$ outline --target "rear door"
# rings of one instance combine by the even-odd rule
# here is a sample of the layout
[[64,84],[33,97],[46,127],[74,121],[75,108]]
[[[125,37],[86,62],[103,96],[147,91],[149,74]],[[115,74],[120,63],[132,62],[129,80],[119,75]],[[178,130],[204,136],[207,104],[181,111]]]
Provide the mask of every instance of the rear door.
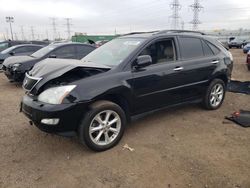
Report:
[[211,76],[217,67],[219,60],[215,53],[210,47],[214,47],[216,52],[216,47],[210,43],[202,39],[188,36],[182,36],[178,38],[179,43],[181,58],[181,62],[180,79],[182,79],[182,85],[180,88],[182,95],[182,100],[188,100],[197,98],[202,95]]

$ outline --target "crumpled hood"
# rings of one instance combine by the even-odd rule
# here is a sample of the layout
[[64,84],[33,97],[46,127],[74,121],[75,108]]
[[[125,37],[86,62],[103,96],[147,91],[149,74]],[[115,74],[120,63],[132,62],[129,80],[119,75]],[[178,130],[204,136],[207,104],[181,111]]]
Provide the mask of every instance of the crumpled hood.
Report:
[[13,56],[8,58],[4,61],[3,66],[4,64],[7,68],[8,67],[14,64],[19,63],[21,64],[27,62],[27,61],[31,61],[35,59],[34,57],[28,56]]
[[70,59],[55,59],[49,58],[44,60],[43,60],[35,65],[34,65],[33,69],[29,71],[29,75],[34,77],[41,78],[48,76],[51,77],[55,77],[53,78],[60,76],[65,73],[78,67],[94,68],[109,69],[110,69],[110,67],[103,65],[98,64],[90,62],[84,62],[80,60]]
[[[79,69],[83,69],[81,76],[85,77],[84,70],[85,68],[89,70],[94,69],[100,69],[105,70],[107,71],[111,69],[111,67],[94,63],[88,62],[84,62],[80,60],[68,59],[46,59],[42,61],[41,61],[34,66],[33,69],[28,72],[28,76],[25,77],[24,83],[23,87],[27,90],[31,90],[35,93],[45,84],[50,81],[65,75],[71,71],[77,70],[79,67]],[[38,79],[39,81],[35,86],[34,90],[29,88],[33,88],[34,81],[30,86],[30,79]],[[76,76],[73,73],[72,77]]]

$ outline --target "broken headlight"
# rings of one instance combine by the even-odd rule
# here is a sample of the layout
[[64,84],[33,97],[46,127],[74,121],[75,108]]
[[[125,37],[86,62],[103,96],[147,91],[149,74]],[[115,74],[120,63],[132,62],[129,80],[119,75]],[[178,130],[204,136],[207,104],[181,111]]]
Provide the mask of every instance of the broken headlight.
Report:
[[19,63],[15,63],[12,67],[13,71],[16,71],[21,64]]
[[66,86],[62,86],[50,88],[42,92],[38,97],[38,101],[50,104],[61,104],[66,96],[77,86],[75,85],[68,85]]

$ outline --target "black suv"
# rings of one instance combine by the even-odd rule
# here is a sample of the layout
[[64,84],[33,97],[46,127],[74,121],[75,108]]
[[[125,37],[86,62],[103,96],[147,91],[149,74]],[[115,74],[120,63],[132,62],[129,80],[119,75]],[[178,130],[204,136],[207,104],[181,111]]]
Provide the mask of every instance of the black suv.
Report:
[[80,59],[82,58],[95,49],[95,47],[91,46],[91,45],[79,43],[68,42],[66,43],[59,43],[51,44],[41,49],[30,55],[25,56],[11,57],[7,58],[3,63],[3,65],[2,69],[3,69],[5,74],[10,81],[13,81],[18,82],[23,81],[26,72],[32,69],[35,64],[47,58],[52,58],[73,59]]
[[40,129],[47,132],[68,136],[77,133],[81,142],[86,144],[90,148],[97,151],[102,151],[110,148],[117,144],[123,135],[126,123],[133,116],[146,112],[166,107],[195,102],[201,102],[206,109],[214,110],[220,107],[224,99],[227,84],[230,80],[233,63],[232,55],[216,40],[201,33],[195,33],[187,31],[159,31],[146,33],[136,33],[122,36],[107,43],[89,54],[79,62],[66,61],[59,63],[40,63],[26,75],[23,86],[27,93],[23,98],[21,105],[21,111]]

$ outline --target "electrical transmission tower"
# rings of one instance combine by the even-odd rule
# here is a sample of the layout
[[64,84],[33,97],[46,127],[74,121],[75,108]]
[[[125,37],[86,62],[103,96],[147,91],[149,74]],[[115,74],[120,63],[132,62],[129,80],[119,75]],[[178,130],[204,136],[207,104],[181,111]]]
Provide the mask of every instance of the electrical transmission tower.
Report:
[[170,17],[172,20],[172,24],[171,24],[173,29],[178,29],[179,27],[179,18],[180,20],[179,12],[181,8],[181,6],[179,2],[179,0],[173,0],[171,4],[170,2],[170,8],[171,8],[173,12],[171,16]]
[[68,39],[69,41],[71,38],[71,30],[72,22],[71,24],[72,19],[70,18],[65,18],[66,22],[67,29]]
[[200,22],[199,17],[199,13],[203,8],[204,7],[200,4],[200,0],[194,0],[194,3],[191,5],[190,6],[193,12],[193,20],[190,22],[193,26],[193,30],[198,30],[198,25],[202,23]]
[[54,18],[50,18],[52,22],[53,34],[54,41],[57,37],[57,31],[56,26],[57,26],[56,22],[56,18],[52,17]]

